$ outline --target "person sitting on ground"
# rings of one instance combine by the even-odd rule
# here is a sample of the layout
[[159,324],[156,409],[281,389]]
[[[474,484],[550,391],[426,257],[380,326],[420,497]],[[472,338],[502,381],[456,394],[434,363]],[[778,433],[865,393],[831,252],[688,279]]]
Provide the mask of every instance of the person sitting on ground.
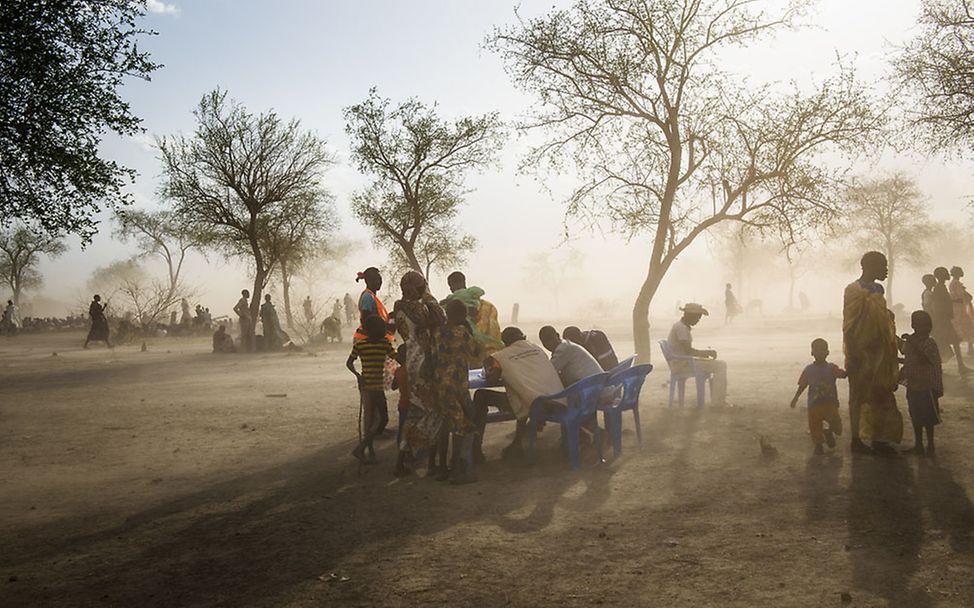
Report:
[[484,389],[477,390],[474,395],[474,407],[477,419],[478,433],[475,439],[474,458],[476,462],[484,462],[482,446],[488,410],[492,406],[500,410],[512,413],[517,420],[515,435],[511,443],[503,451],[504,458],[523,455],[523,440],[526,433],[531,403],[539,396],[561,392],[564,388],[557,372],[545,352],[539,347],[529,342],[518,327],[507,327],[500,335],[505,347],[487,358],[484,364],[487,384],[499,385],[503,383],[507,393]]
[[669,347],[673,354],[680,356],[689,356],[694,357],[694,361],[676,360],[669,364],[674,371],[690,371],[691,367],[697,371],[712,374],[713,380],[711,385],[713,404],[719,406],[726,405],[727,385],[727,367],[725,362],[717,359],[717,352],[713,350],[702,350],[694,349],[692,345],[692,328],[701,320],[702,316],[706,316],[710,313],[701,305],[697,303],[687,303],[681,310],[683,314],[682,318],[673,325],[669,333],[668,340]]
[[214,333],[212,337],[213,353],[232,353],[236,351],[232,337],[227,333],[227,329],[225,325],[221,324]]
[[594,329],[583,332],[577,327],[569,326],[564,329],[562,334],[563,338],[581,346],[596,359],[604,371],[608,371],[619,365],[619,360],[606,334],[600,330]]
[[[913,312],[911,316],[911,324],[914,331],[913,335],[903,335],[900,350],[904,356],[899,378],[901,384],[905,385],[909,412],[915,436],[915,445],[908,453],[931,457],[935,455],[934,434],[934,426],[940,423],[939,400],[944,394],[942,368],[939,350],[935,341],[930,335],[932,328],[932,320],[929,314],[922,310]],[[923,442],[923,433],[926,429],[927,445],[925,450]]]
[[590,376],[602,373],[603,370],[598,361],[586,350],[576,343],[562,339],[553,326],[543,326],[539,332],[539,339],[544,347],[551,353],[551,363],[565,387],[570,386],[576,382]]
[[[355,342],[346,363],[347,368],[356,376],[359,385],[363,424],[361,440],[351,454],[361,462],[368,464],[376,462],[373,439],[383,426],[382,419],[388,408],[384,391],[384,371],[386,360],[395,358],[396,352],[386,338],[387,323],[380,316],[374,315],[365,319],[362,325],[367,338]],[[357,371],[354,365],[355,359],[361,359],[362,372]]]
[[326,342],[332,341],[342,343],[342,335],[341,331],[342,323],[341,319],[332,315],[323,320],[320,327],[320,333],[324,338]]
[[482,288],[474,286],[467,288],[466,283],[466,277],[462,272],[456,271],[449,275],[447,279],[451,294],[440,303],[445,307],[450,300],[458,300],[464,303],[468,308],[468,317],[474,336],[490,354],[504,347],[500,335],[500,329],[496,306],[481,297],[486,293]]
[[[795,408],[799,397],[806,388],[808,389],[807,406],[808,426],[814,446],[814,455],[824,455],[823,442],[830,448],[836,447],[835,435],[841,435],[842,425],[840,417],[836,379],[848,377],[845,370],[827,361],[829,350],[828,342],[820,337],[811,342],[811,353],[815,361],[805,367],[798,381],[798,388],[790,405],[791,408]],[[827,423],[828,427],[823,430],[823,423]]]

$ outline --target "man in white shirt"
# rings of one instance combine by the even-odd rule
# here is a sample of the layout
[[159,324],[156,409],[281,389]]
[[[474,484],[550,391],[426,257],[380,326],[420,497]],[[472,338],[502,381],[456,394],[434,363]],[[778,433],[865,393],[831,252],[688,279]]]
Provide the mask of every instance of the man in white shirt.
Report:
[[517,421],[516,433],[512,443],[504,449],[504,456],[520,455],[523,451],[522,443],[527,430],[527,422],[532,402],[541,395],[558,393],[564,389],[559,376],[545,352],[539,347],[527,341],[522,331],[515,327],[507,327],[500,336],[505,347],[488,358],[484,365],[488,385],[503,384],[507,393],[485,389],[476,391],[473,399],[479,433],[475,440],[474,457],[477,462],[483,462],[482,445],[487,413],[490,406],[513,413]]
[[682,318],[673,325],[668,336],[669,349],[676,355],[694,357],[693,361],[677,360],[670,363],[672,370],[680,372],[688,372],[694,370],[713,374],[712,391],[714,405],[726,405],[727,381],[727,369],[726,362],[717,360],[717,352],[713,350],[697,350],[692,347],[692,328],[701,320],[702,316],[710,314],[702,305],[695,303],[687,303],[681,310],[683,314]]
[[576,343],[567,340],[563,340],[555,328],[551,326],[543,326],[539,333],[539,338],[545,348],[551,352],[551,363],[557,372],[563,385],[567,387],[584,378],[602,373],[602,368],[598,361],[583,347]]

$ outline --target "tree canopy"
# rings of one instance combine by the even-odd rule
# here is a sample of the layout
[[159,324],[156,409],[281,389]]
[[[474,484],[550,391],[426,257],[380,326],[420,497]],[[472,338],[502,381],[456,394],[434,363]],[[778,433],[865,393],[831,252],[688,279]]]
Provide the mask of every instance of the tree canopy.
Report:
[[911,93],[908,114],[930,148],[940,151],[963,149],[969,153],[974,145],[974,0],[924,0],[920,23],[920,32],[906,47],[895,63],[901,87]]
[[543,130],[548,139],[532,151],[524,165],[544,171],[574,171],[581,181],[568,201],[569,214],[595,222],[605,221],[628,237],[647,232],[653,240],[648,256],[648,270],[633,308],[634,339],[641,358],[649,355],[648,315],[650,303],[672,263],[701,233],[725,221],[741,222],[789,240],[809,226],[834,218],[842,170],[817,161],[823,153],[858,150],[882,122],[852,72],[841,70],[809,91],[782,92],[770,86],[755,86],[735,78],[720,67],[720,52],[725,48],[752,44],[766,33],[793,26],[801,5],[792,5],[776,16],[757,10],[746,0],[579,0],[570,7],[493,32],[487,43],[504,58],[513,81],[538,99],[537,112],[522,128]]
[[496,113],[465,117],[450,121],[440,118],[436,109],[412,98],[395,105],[372,89],[367,100],[345,109],[346,131],[352,140],[352,158],[362,172],[375,177],[370,187],[354,195],[352,209],[357,218],[371,230],[377,244],[388,249],[399,266],[427,273],[434,267],[443,269],[462,261],[475,244],[473,237],[462,233],[453,221],[463,203],[462,177],[469,171],[482,169],[492,163],[503,140],[502,124]]
[[76,233],[86,242],[96,231],[95,215],[101,208],[127,203],[130,197],[121,189],[134,178],[134,171],[103,157],[98,150],[104,134],[132,135],[140,132],[140,121],[118,92],[127,77],[146,79],[158,67],[138,45],[140,39],[152,33],[136,25],[145,11],[145,3],[137,0],[4,0],[0,5],[0,218],[4,221],[14,218],[36,225],[51,234]]
[[63,254],[67,249],[62,241],[47,234],[35,231],[23,226],[12,226],[0,230],[0,278],[10,289],[14,303],[19,305],[24,291],[37,288],[42,284],[43,278],[36,267],[42,256],[56,258]]
[[162,197],[172,202],[176,220],[203,238],[208,246],[229,256],[247,260],[254,272],[250,319],[258,319],[262,291],[275,268],[295,252],[296,243],[314,238],[334,224],[329,196],[322,182],[322,171],[333,162],[323,140],[313,133],[304,131],[297,120],[285,122],[273,111],[256,115],[236,102],[227,100],[225,92],[216,90],[203,97],[195,112],[198,127],[191,137],[180,135],[157,140],[163,163]]

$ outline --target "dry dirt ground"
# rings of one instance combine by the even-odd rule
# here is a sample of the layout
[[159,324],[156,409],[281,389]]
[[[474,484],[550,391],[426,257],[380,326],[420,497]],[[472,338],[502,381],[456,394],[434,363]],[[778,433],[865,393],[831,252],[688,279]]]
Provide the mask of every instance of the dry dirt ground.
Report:
[[[850,457],[845,439],[829,457],[812,457],[803,410],[787,408],[812,337],[823,335],[840,351],[837,320],[750,320],[727,329],[711,318],[696,331],[698,345],[716,347],[729,364],[732,408],[665,408],[665,370],[652,373],[642,401],[644,446],[627,430],[622,457],[600,467],[588,451],[582,471],[573,474],[561,456],[553,428],[542,434],[540,461],[533,466],[499,460],[500,449],[510,438],[512,423],[489,426],[486,447],[489,459],[477,484],[455,488],[420,476],[398,481],[392,477],[393,441],[380,442],[380,465],[361,468],[347,455],[353,446],[358,403],[351,376],[342,368],[348,344],[316,353],[233,356],[211,355],[204,340],[158,340],[143,354],[134,346],[82,351],[80,335],[23,336],[0,341],[0,606],[594,606],[974,606],[974,490],[971,389],[949,371],[938,459]],[[765,435],[778,451],[777,457],[762,457],[757,435]],[[610,332],[621,351],[631,347],[621,326]]]

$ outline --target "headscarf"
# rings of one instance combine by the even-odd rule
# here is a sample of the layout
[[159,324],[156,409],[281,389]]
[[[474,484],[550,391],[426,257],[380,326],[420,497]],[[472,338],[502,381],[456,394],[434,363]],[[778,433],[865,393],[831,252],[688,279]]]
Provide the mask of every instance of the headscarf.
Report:
[[427,292],[428,284],[423,275],[415,271],[408,271],[401,279],[400,284],[403,300],[421,300]]
[[370,282],[369,279],[371,277],[379,278],[381,276],[379,270],[375,267],[370,267],[362,272],[358,272],[356,278],[356,282],[360,281],[365,280],[367,284]]

